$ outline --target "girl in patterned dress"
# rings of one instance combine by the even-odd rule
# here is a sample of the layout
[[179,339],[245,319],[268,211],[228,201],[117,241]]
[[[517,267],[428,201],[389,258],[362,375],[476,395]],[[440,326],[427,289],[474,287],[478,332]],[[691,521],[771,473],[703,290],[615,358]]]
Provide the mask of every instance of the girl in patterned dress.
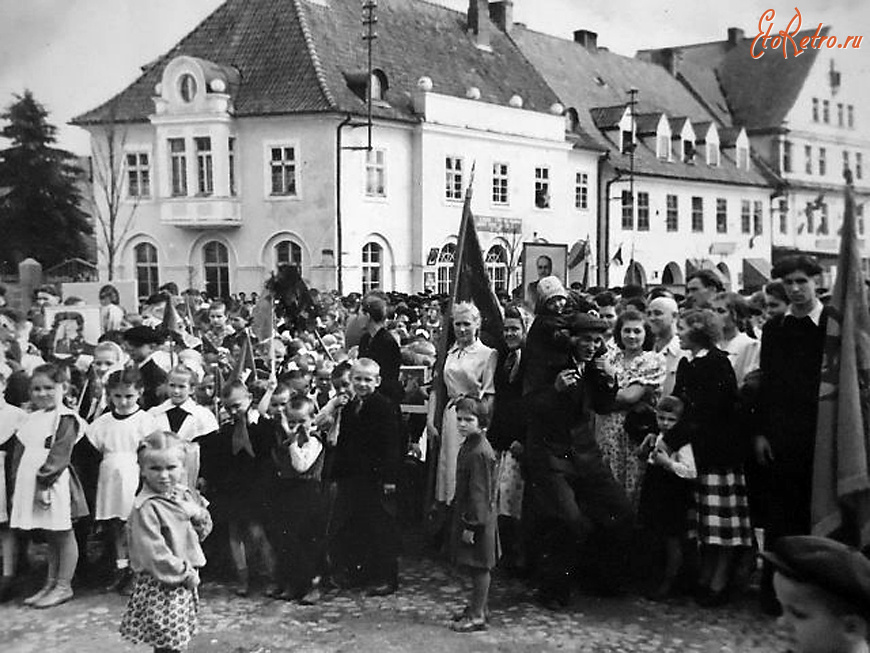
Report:
[[143,390],[142,380],[138,370],[131,367],[110,374],[106,383],[106,393],[112,410],[97,418],[87,429],[87,438],[101,456],[95,505],[95,520],[103,523],[111,533],[115,550],[116,572],[108,591],[124,592],[132,580],[132,573],[129,568],[128,547],[126,539],[125,525],[132,508],[139,481],[139,468],[137,462],[137,448],[143,439],[158,428],[156,420],[148,413],[141,409],[138,402]]
[[120,632],[124,639],[153,646],[155,652],[172,652],[186,649],[197,628],[199,570],[206,562],[200,543],[211,532],[212,522],[204,500],[186,485],[184,443],[173,433],[157,431],[145,438],[139,448],[138,459],[143,485],[135,499],[128,523],[130,563],[136,576],[134,588],[121,622]]

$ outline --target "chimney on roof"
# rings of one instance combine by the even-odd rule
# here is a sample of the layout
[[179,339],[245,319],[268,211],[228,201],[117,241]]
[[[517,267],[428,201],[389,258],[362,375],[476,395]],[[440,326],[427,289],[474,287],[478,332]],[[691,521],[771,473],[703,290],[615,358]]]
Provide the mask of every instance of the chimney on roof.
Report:
[[469,0],[469,5],[467,15],[467,32],[475,35],[476,44],[479,49],[490,50],[490,39],[488,17],[489,10],[488,5],[488,0]]
[[598,51],[597,42],[597,33],[589,30],[582,29],[580,30],[575,30],[573,34],[574,41],[584,47],[589,51],[594,53]]
[[494,25],[507,34],[513,28],[513,0],[498,0],[489,3],[489,16]]
[[727,32],[728,34],[728,44],[731,48],[741,43],[745,36],[744,30],[740,28],[733,27],[729,27]]
[[664,48],[659,50],[655,50],[651,52],[650,62],[665,68],[673,77],[677,75],[680,55],[680,50],[677,48]]

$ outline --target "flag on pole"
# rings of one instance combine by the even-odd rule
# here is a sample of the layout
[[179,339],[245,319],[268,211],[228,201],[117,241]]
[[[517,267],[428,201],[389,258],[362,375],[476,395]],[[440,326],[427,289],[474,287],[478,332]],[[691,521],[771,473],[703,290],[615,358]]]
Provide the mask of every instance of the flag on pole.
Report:
[[623,255],[622,253],[623,245],[621,242],[616,252],[612,258],[611,261],[621,266],[624,265]]
[[256,370],[253,345],[251,339],[250,334],[246,328],[242,339],[240,351],[232,372],[231,380],[238,379],[247,384],[250,378],[251,382],[256,379]]
[[160,327],[160,331],[167,336],[173,334],[178,335],[186,348],[194,348],[200,345],[202,341],[189,333],[185,327],[183,322],[176,309],[171,297],[167,295],[167,300],[165,304],[162,321]]
[[504,349],[502,315],[498,301],[493,292],[486,269],[471,209],[472,189],[474,170],[473,166],[465,196],[452,277],[451,294],[445,328],[441,330],[440,343],[435,371],[439,380],[437,384],[436,425],[440,429],[441,414],[446,403],[446,389],[441,378],[447,351],[455,339],[451,322],[449,318],[454,304],[463,301],[471,301],[476,305],[481,315],[480,339],[486,345],[496,349]]
[[856,232],[854,203],[851,175],[847,174],[845,207],[837,273],[827,325],[819,394],[819,405],[815,445],[811,512],[813,534],[829,536],[836,532],[838,537],[859,548],[870,545],[870,320]]

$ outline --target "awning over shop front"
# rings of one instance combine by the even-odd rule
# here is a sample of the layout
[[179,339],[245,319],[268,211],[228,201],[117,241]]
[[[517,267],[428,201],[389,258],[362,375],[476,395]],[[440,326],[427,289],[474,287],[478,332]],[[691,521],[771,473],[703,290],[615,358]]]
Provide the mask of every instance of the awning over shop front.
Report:
[[753,292],[760,289],[771,280],[771,265],[769,261],[761,258],[747,258],[743,260],[743,288]]

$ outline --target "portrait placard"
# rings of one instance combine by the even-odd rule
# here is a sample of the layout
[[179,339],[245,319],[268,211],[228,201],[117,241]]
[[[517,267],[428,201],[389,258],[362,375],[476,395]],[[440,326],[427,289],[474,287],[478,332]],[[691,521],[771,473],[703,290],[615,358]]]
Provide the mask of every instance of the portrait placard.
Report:
[[403,397],[401,405],[402,413],[427,413],[428,393],[426,387],[430,380],[430,368],[424,365],[401,365],[399,372],[399,380],[403,389]]
[[527,242],[523,244],[523,301],[533,310],[537,301],[537,283],[539,279],[552,275],[558,277],[562,284],[566,286],[567,262],[567,255],[568,249],[567,244],[558,244]]
[[100,310],[98,306],[80,306],[53,306],[44,308],[45,324],[49,331],[49,350],[54,357],[61,359],[73,357],[77,357],[82,354],[91,354],[101,334],[100,325]]

